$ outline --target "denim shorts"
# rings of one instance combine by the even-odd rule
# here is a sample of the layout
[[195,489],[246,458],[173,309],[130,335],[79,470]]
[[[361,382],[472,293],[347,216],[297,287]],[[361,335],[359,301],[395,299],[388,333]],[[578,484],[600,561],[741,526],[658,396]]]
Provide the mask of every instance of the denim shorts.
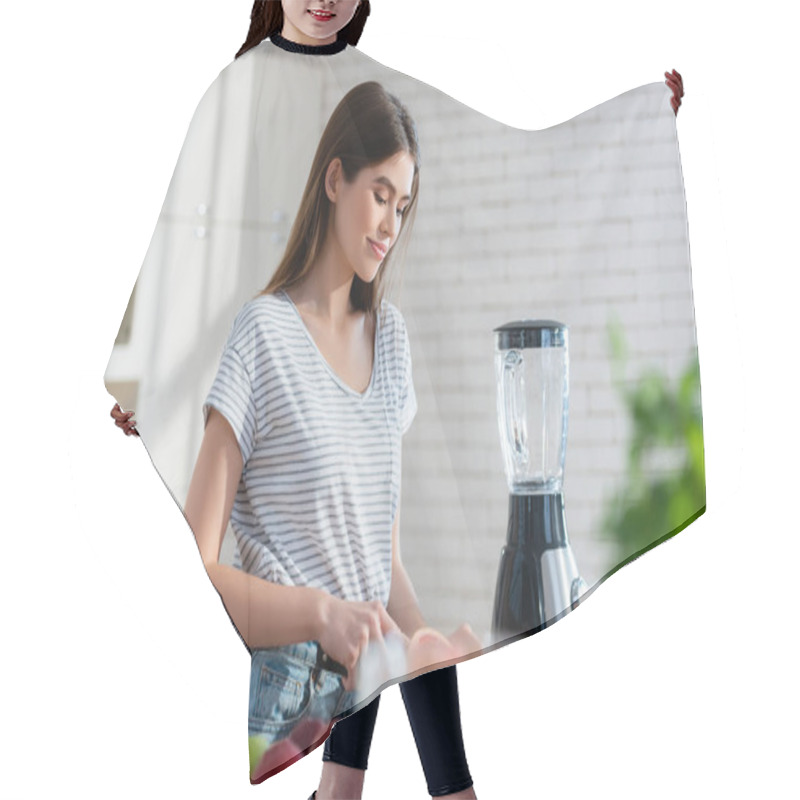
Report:
[[355,705],[355,693],[344,689],[342,675],[327,666],[318,642],[310,641],[279,647],[252,651],[248,725],[250,737],[258,736],[266,746],[287,737],[295,726],[307,719],[321,720],[328,723],[342,716]]

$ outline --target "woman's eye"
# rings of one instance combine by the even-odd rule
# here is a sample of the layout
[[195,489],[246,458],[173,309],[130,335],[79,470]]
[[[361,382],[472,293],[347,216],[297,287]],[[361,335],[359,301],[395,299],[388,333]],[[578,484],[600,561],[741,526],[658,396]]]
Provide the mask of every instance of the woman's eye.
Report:
[[407,206],[403,208],[402,209],[398,207],[396,210],[397,216],[402,219],[405,215],[407,210]]
[[379,205],[385,205],[387,201],[377,193],[373,193],[376,201]]

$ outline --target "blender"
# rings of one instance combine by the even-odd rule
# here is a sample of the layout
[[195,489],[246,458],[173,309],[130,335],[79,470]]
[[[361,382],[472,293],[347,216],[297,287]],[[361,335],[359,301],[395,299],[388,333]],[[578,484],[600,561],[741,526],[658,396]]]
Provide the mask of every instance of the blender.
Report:
[[588,586],[580,576],[568,539],[562,490],[567,434],[569,367],[567,325],[551,320],[521,320],[495,328],[495,360],[498,421],[509,491],[509,517],[506,543],[501,553],[495,596],[492,629],[495,640],[542,629],[576,606]]

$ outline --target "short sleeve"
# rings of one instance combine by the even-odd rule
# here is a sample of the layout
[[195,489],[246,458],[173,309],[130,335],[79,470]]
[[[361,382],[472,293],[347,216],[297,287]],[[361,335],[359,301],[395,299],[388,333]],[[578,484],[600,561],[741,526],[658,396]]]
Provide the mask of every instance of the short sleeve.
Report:
[[203,407],[204,419],[207,423],[209,411],[212,407],[218,410],[230,424],[239,445],[243,462],[247,462],[254,448],[257,428],[257,421],[255,395],[251,378],[244,363],[234,347],[229,343],[223,352],[218,371]]
[[417,411],[417,401],[413,383],[412,366],[410,344],[405,326],[402,324],[403,346],[403,367],[402,371],[403,379],[400,394],[400,413],[401,431],[404,436],[410,427]]

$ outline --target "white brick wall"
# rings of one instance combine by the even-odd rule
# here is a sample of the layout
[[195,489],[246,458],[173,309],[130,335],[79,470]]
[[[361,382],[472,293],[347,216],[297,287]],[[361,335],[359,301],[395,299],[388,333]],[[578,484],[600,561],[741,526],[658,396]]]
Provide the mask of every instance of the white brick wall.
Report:
[[[591,585],[610,569],[611,547],[598,536],[605,501],[625,475],[627,421],[612,383],[606,327],[613,318],[622,325],[629,349],[628,377],[633,378],[649,365],[661,366],[674,378],[696,351],[684,198],[672,119],[659,110],[665,102],[663,87],[653,86],[623,95],[568,122],[534,134],[506,127],[447,99],[421,93],[416,83],[396,74],[383,83],[407,105],[417,122],[422,150],[421,193],[415,230],[404,268],[402,297],[396,299],[408,320],[420,413],[405,440],[402,503],[403,557],[430,622],[448,631],[466,619],[482,634],[489,628],[498,558],[505,539],[508,498],[496,422],[492,328],[521,317],[556,318],[571,325],[571,402],[565,490],[569,531],[579,566]],[[336,85],[325,98],[331,110],[346,87]],[[652,531],[654,539],[667,531]]]

